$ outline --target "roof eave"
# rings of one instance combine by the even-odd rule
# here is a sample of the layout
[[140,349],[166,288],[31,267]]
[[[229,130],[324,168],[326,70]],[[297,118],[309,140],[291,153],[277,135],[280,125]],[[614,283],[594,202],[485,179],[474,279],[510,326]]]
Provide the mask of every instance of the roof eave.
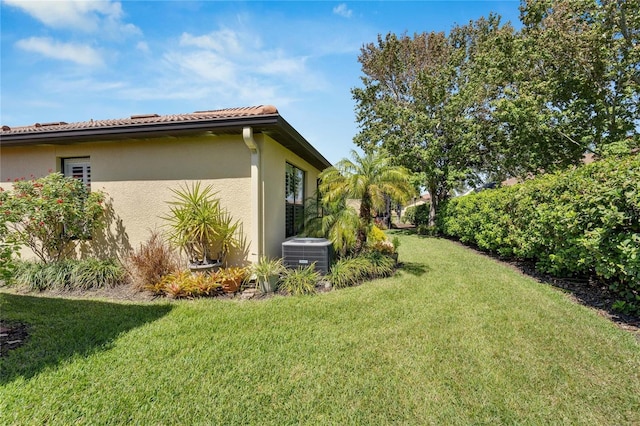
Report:
[[145,123],[104,127],[40,131],[36,132],[7,134],[0,136],[0,142],[5,146],[18,146],[35,145],[44,143],[53,144],[59,144],[88,142],[97,140],[126,139],[164,136],[169,135],[180,135],[225,129],[230,130],[248,125],[257,126],[273,124],[277,123],[277,115],[258,117],[244,117],[228,119],[220,119],[183,122],[175,122]]
[[195,121],[179,122],[144,123],[106,127],[37,131],[39,132],[5,134],[0,136],[0,147],[41,145],[45,144],[58,145],[99,141],[131,139],[139,139],[169,136],[180,136],[208,132],[214,133],[223,131],[229,133],[241,133],[243,127],[249,126],[253,127],[256,133],[272,134],[275,140],[301,157],[320,170],[330,167],[330,163],[285,120],[278,113],[260,116],[208,119]]

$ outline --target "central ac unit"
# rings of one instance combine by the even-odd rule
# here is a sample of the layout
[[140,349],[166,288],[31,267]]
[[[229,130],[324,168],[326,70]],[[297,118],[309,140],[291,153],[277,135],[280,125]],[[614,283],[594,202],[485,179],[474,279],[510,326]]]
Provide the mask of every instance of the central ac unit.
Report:
[[324,275],[328,273],[331,266],[331,262],[333,255],[332,245],[329,240],[322,238],[300,238],[296,237],[288,240],[282,243],[282,255],[285,266],[292,268],[305,267],[310,265],[315,262],[315,269]]

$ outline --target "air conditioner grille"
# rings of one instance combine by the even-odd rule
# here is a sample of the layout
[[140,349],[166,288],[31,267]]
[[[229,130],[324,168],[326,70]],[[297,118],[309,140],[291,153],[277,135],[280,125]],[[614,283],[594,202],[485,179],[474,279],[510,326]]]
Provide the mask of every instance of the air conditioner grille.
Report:
[[323,274],[327,274],[331,266],[331,260],[333,255],[331,241],[321,238],[293,238],[282,243],[282,255],[285,266],[290,268],[305,267],[315,262],[315,269]]

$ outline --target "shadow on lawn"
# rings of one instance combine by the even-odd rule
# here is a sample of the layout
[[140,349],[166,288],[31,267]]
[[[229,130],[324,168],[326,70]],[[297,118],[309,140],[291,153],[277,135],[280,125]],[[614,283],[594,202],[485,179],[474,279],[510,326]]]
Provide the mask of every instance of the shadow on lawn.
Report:
[[408,273],[417,277],[421,276],[426,273],[430,271],[430,268],[426,265],[422,263],[412,262],[399,262],[399,270]]
[[75,356],[85,357],[100,351],[109,349],[120,335],[164,316],[173,308],[169,305],[146,305],[122,304],[99,301],[61,299],[0,293],[0,320],[28,324],[29,335],[24,346],[10,352],[0,359],[0,384],[5,384],[21,376],[28,379],[49,367],[55,366]]

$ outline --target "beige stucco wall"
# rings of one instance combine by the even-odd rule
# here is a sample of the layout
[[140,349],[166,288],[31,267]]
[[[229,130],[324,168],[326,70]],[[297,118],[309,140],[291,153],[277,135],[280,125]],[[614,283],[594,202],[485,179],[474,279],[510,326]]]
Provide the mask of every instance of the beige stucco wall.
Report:
[[7,189],[11,186],[6,179],[41,177],[52,171],[61,171],[61,158],[90,157],[92,178],[92,189],[106,191],[111,207],[111,226],[106,236],[107,244],[101,247],[101,254],[122,256],[132,248],[136,248],[147,239],[152,229],[162,229],[164,222],[161,218],[168,210],[167,202],[174,196],[170,188],[178,189],[181,184],[201,181],[203,185],[212,185],[217,192],[223,206],[228,209],[233,218],[243,222],[243,231],[249,245],[258,233],[261,241],[258,250],[268,257],[281,257],[281,244],[285,238],[285,166],[287,161],[306,172],[306,197],[312,196],[316,190],[316,182],[319,171],[298,156],[267,136],[258,133],[255,138],[260,151],[260,176],[258,180],[262,214],[258,221],[259,230],[252,229],[251,184],[251,153],[240,135],[187,137],[171,137],[140,140],[113,141],[64,145],[17,147],[0,147],[0,185]]
[[242,221],[245,235],[251,235],[250,208],[249,167],[250,155],[246,146],[238,136],[216,137],[205,136],[199,137],[165,138],[49,146],[15,147],[1,147],[0,152],[0,176],[4,183],[8,179],[38,177],[44,176],[52,170],[61,170],[61,159],[73,157],[90,157],[92,178],[92,189],[105,191],[112,207],[111,228],[107,237],[111,246],[106,253],[123,255],[127,249],[136,248],[147,239],[152,229],[162,229],[164,222],[161,218],[168,210],[167,202],[173,198],[172,190],[190,182],[201,181],[203,185],[212,185],[221,200],[222,206],[228,209],[233,218]]
[[263,202],[264,208],[264,239],[265,243],[264,254],[269,257],[282,257],[281,243],[285,240],[285,171],[287,162],[304,171],[305,175],[305,197],[310,197],[315,194],[317,187],[317,179],[320,171],[298,156],[270,138],[266,137],[263,143],[262,165],[264,192]]

